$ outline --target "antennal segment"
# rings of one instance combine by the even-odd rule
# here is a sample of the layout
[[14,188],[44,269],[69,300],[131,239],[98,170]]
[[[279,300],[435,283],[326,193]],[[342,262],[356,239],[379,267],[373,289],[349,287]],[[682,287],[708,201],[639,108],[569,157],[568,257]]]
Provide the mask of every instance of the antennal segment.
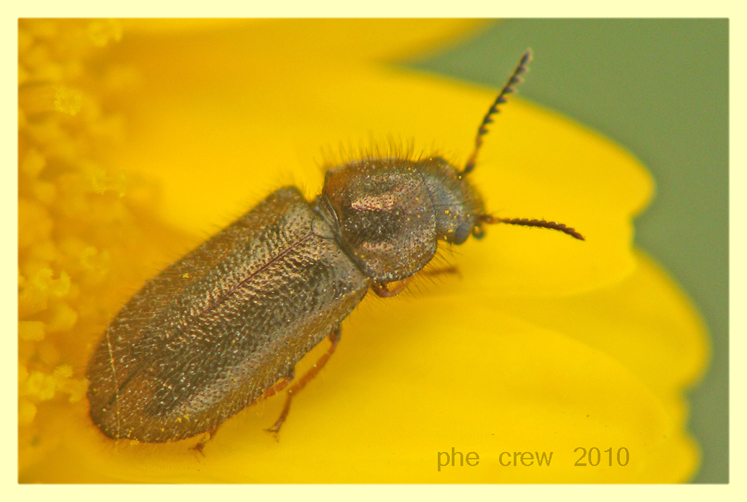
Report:
[[551,229],[559,231],[583,241],[584,237],[573,228],[568,227],[564,224],[555,222],[549,222],[544,220],[515,218],[511,219],[507,218],[499,218],[489,215],[484,215],[479,217],[479,222],[491,224],[500,223],[523,226],[535,227]]
[[464,168],[460,173],[460,176],[465,176],[471,172],[474,168],[479,150],[483,142],[482,138],[488,131],[488,125],[493,123],[492,116],[499,112],[498,106],[506,102],[506,95],[515,92],[514,86],[522,82],[520,75],[528,71],[528,63],[532,58],[530,50],[527,50],[522,56],[517,66],[511,75],[508,81],[498,95],[495,101],[483,119],[479,127],[475,140],[475,146]]

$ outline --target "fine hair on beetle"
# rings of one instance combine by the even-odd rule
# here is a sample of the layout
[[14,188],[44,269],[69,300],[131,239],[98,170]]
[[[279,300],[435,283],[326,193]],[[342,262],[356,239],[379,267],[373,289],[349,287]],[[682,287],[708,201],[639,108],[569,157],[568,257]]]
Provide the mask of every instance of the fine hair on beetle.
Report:
[[[384,155],[375,148],[327,168],[321,194],[308,201],[294,185],[277,189],[238,219],[150,279],[117,313],[94,350],[87,367],[89,414],[94,424],[108,438],[160,443],[207,435],[196,447],[200,450],[221,424],[251,404],[285,390],[286,397],[280,416],[268,430],[276,436],[288,415],[293,397],[324,367],[341,340],[341,323],[369,292],[384,298],[400,294],[417,273],[427,274],[441,244],[453,246],[484,237],[484,226],[499,223],[550,229],[584,240],[574,229],[552,221],[497,217],[487,212],[481,195],[468,177],[475,168],[484,137],[495,114],[521,80],[531,56],[527,50],[480,124],[471,155],[461,169],[437,155],[412,156],[412,146],[398,147]],[[305,374],[296,377],[295,364],[327,338],[329,348]],[[434,271],[455,272],[453,266]]]

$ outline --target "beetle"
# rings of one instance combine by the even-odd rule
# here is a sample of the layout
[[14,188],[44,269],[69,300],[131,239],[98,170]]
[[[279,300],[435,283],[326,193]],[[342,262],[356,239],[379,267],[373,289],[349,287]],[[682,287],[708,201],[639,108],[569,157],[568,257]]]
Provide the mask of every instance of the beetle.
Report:
[[526,51],[479,126],[472,154],[461,171],[439,156],[420,158],[362,158],[328,169],[320,196],[308,202],[296,187],[279,188],[243,216],[149,280],[118,312],[94,350],[87,367],[89,411],[93,423],[109,438],[156,442],[176,441],[216,430],[222,423],[252,403],[279,392],[293,381],[295,363],[327,337],[331,344],[318,363],[288,389],[283,410],[270,431],[277,434],[288,414],[292,399],[325,364],[339,343],[342,322],[370,290],[382,297],[394,296],[435,257],[439,241],[458,246],[471,237],[482,238],[484,224],[501,223],[555,229],[583,241],[581,234],[563,224],[541,220],[498,218],[486,212],[481,196],[469,180],[490,122],[527,69],[532,53]]

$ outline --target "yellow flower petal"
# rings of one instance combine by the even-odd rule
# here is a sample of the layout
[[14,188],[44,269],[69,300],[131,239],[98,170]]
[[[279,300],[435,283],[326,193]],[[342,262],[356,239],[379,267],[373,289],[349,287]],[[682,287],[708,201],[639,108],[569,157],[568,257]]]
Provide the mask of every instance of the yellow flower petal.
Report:
[[136,19],[124,21],[125,30],[132,36],[137,37],[150,44],[156,41],[141,35],[151,35],[168,45],[180,45],[187,41],[198,42],[190,44],[188,53],[198,59],[203,59],[206,53],[214,54],[213,47],[222,46],[220,65],[245,64],[247,53],[261,54],[273,58],[308,60],[400,60],[414,56],[427,50],[432,51],[437,45],[454,44],[454,39],[465,36],[488,24],[485,20],[471,19],[402,19],[377,19],[284,19],[262,20],[222,19],[203,20],[199,19]]
[[610,355],[634,373],[664,399],[666,394],[692,384],[702,373],[709,349],[703,336],[705,328],[689,301],[663,272],[644,255],[639,254],[637,271],[625,281],[612,287],[569,298],[526,300],[503,300],[502,307],[522,318],[545,328],[559,330]]

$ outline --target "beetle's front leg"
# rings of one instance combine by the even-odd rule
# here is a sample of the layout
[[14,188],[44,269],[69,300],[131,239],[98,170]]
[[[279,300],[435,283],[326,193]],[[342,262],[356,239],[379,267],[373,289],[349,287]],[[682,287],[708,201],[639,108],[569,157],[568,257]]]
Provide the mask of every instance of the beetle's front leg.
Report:
[[393,297],[402,292],[413,277],[409,277],[402,280],[386,283],[382,283],[374,281],[371,284],[371,288],[376,295],[383,298]]
[[[383,298],[387,298],[395,296],[402,292],[407,286],[414,276],[410,276],[402,280],[385,283],[374,281],[372,282],[370,287],[376,295]],[[454,266],[450,266],[446,267],[430,269],[421,271],[418,273],[425,276],[434,276],[454,274],[459,274],[458,269]]]

